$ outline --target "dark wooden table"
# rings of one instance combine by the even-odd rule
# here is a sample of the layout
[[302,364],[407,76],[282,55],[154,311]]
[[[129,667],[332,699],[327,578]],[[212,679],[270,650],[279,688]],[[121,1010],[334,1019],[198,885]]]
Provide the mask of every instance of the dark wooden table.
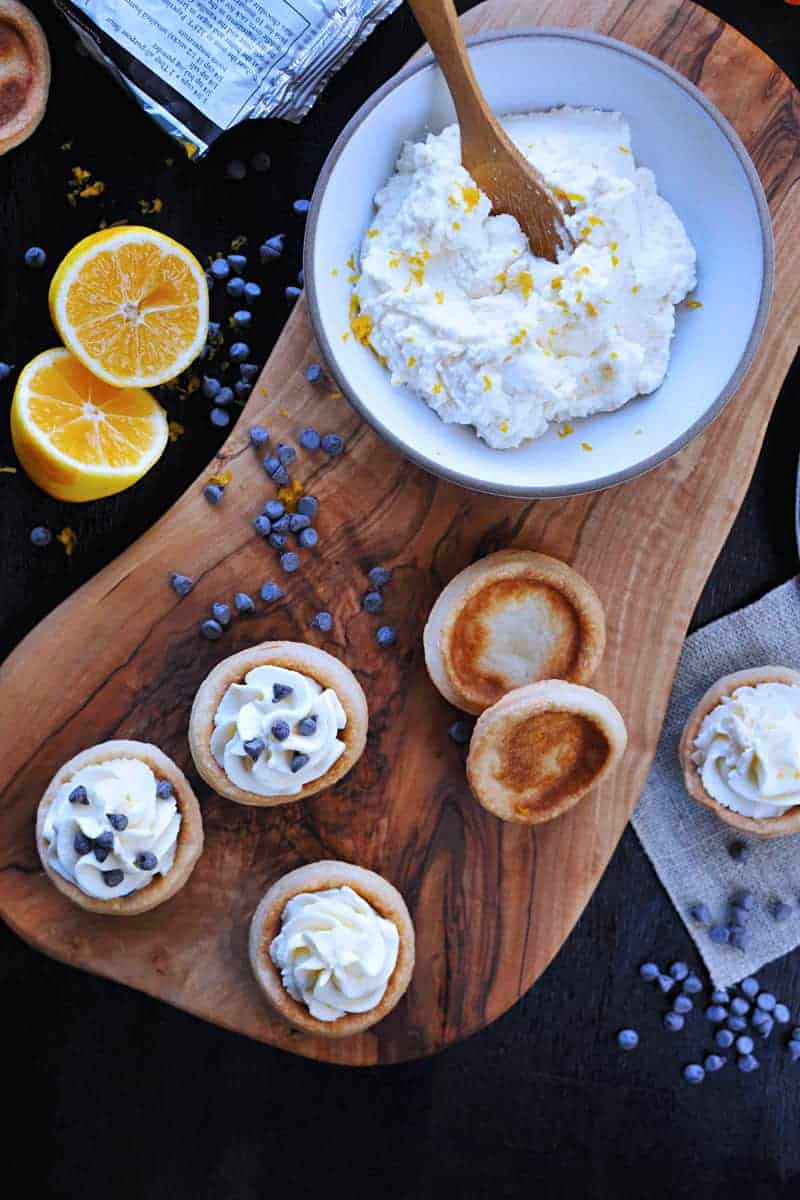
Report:
[[[458,1197],[638,1198],[797,1197],[800,1172],[800,1072],[772,1047],[754,1077],[728,1070],[699,1088],[688,1088],[678,1076],[689,1044],[660,1033],[658,1006],[637,982],[636,967],[645,957],[698,959],[632,832],[628,830],[592,902],[561,954],[532,992],[492,1027],[435,1059],[393,1068],[353,1071],[306,1062],[235,1037],[136,993],[49,962],[0,927],[0,1011],[5,1037],[2,1195],[29,1198],[247,1200],[269,1196],[434,1197],[447,1187]],[[32,2],[50,37],[55,67],[50,109],[35,139],[0,161],[0,221],[4,255],[0,281],[0,359],[20,364],[57,341],[46,312],[47,271],[33,274],[21,265],[26,246],[41,244],[52,266],[75,241],[105,221],[139,219],[139,201],[163,200],[161,215],[145,218],[207,256],[244,234],[253,248],[270,233],[287,232],[286,256],[270,270],[250,343],[259,363],[267,355],[288,311],[282,292],[300,267],[302,220],[291,212],[291,200],[307,195],[337,133],[354,109],[408,57],[421,40],[408,11],[397,11],[340,73],[300,128],[271,121],[237,130],[199,166],[190,166],[96,66],[77,56],[72,35],[45,0]],[[200,471],[222,438],[208,420],[209,404],[196,396],[169,402],[170,416],[186,429],[144,481],[119,497],[76,509],[50,500],[19,474],[0,474],[0,649],[4,654],[46,613],[151,525]],[[695,614],[695,626],[753,600],[797,570],[792,515],[800,426],[800,373],[796,365],[780,398],[752,486]],[[724,0],[706,5],[750,36],[796,80],[800,77],[800,11],[777,0]],[[784,999],[800,1001],[800,954],[765,969],[762,976]],[[58,544],[36,551],[27,536],[35,524],[74,528],[79,542],[70,560]],[[272,155],[272,170],[237,183],[225,179],[225,162],[261,149]],[[67,204],[68,176],[77,164],[107,183],[102,197]],[[646,1035],[635,1055],[618,1054],[613,1033],[629,1023]],[[5,419],[0,424],[0,466],[14,463]],[[0,403],[7,412],[12,388],[0,384]]]

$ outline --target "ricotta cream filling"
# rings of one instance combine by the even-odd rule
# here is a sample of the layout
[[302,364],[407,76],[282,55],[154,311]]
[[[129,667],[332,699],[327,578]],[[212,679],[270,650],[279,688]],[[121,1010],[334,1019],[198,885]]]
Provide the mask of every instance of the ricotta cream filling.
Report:
[[693,760],[698,767],[705,791],[720,804],[745,816],[760,818],[779,816],[800,803],[800,687],[777,682],[737,688],[732,695],[723,699],[704,719],[694,744]]
[[565,208],[565,223],[576,243],[573,253],[562,252],[556,264],[534,257],[514,217],[490,214],[490,203],[461,165],[458,126],[403,148],[394,174],[375,197],[376,213],[363,242],[351,300],[351,328],[382,359],[395,385],[404,385],[422,397],[444,421],[471,425],[491,447],[510,448],[546,433],[548,425],[619,408],[635,396],[655,391],[667,372],[676,305],[696,286],[695,251],[677,214],[658,193],[652,171],[636,166],[628,123],[619,113],[566,108],[504,119],[503,125],[522,152],[536,165]]

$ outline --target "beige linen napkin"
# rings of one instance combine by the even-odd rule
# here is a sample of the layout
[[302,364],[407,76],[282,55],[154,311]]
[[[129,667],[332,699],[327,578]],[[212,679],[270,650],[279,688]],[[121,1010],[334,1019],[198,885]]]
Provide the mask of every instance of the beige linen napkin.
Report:
[[[726,987],[757,971],[764,964],[795,949],[800,943],[800,835],[771,839],[744,836],[690,799],[685,790],[677,750],[684,723],[707,688],[718,678],[733,671],[772,663],[800,668],[800,581],[800,577],[783,584],[753,605],[717,621],[686,638],[656,755],[642,796],[631,822],[659,877],[693,937],[716,985]],[[700,900],[708,905],[715,919],[725,923],[726,906],[734,891],[748,888],[758,901],[748,923],[745,951],[710,942],[707,931],[689,918],[689,908]],[[744,864],[733,861],[727,849],[735,841],[744,841],[752,853]],[[775,922],[769,908],[778,900],[790,903],[792,912],[785,921]]]

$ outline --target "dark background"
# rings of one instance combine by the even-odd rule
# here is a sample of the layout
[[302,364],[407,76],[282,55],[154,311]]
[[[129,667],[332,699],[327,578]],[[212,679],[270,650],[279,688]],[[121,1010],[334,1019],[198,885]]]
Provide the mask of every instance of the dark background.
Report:
[[[629,828],[577,929],[537,987],[489,1029],[431,1060],[399,1067],[356,1070],[310,1063],[227,1033],[129,990],[50,962],[0,927],[0,983],[5,1107],[0,1194],[38,1198],[247,1200],[269,1196],[434,1197],[446,1188],[459,1197],[635,1197],[796,1197],[800,1172],[800,1071],[775,1044],[767,1048],[760,1073],[745,1077],[730,1067],[697,1089],[683,1084],[679,1069],[707,1046],[696,1025],[680,1039],[661,1034],[659,1004],[636,980],[636,965],[651,954],[664,964],[679,956],[699,967],[692,945]],[[51,270],[69,247],[104,220],[139,219],[138,200],[163,199],[163,212],[145,220],[186,242],[203,258],[245,234],[253,248],[268,234],[287,232],[287,255],[261,277],[266,292],[250,342],[262,362],[289,311],[282,291],[300,266],[302,220],[290,211],[293,198],[309,196],[327,151],[348,117],[422,42],[408,11],[395,12],[334,80],[300,128],[271,121],[236,130],[199,166],[191,166],[96,66],[77,56],[72,35],[45,0],[32,3],[50,37],[54,72],[49,113],[34,139],[0,161],[0,358],[19,365],[57,340],[47,317],[46,292]],[[140,485],[123,495],[84,507],[64,506],[37,491],[22,474],[0,474],[0,649],[4,654],[46,613],[151,525],[200,472],[224,437],[208,421],[209,403],[196,396],[167,406],[186,431]],[[800,374],[796,364],[778,403],[747,499],[697,608],[695,626],[753,600],[797,570],[792,518],[795,469],[800,439]],[[777,0],[723,0],[706,6],[740,28],[797,80],[800,76],[800,11]],[[783,1000],[800,999],[800,955],[793,954],[760,975]],[[58,543],[39,551],[29,545],[29,529],[40,522],[58,530],[69,523],[79,538],[69,561]],[[225,163],[259,149],[270,151],[272,170],[235,184],[225,178]],[[67,205],[68,175],[77,163],[108,185],[104,196]],[[638,1053],[618,1053],[613,1034],[630,1023],[644,1035]],[[23,250],[33,243],[48,250],[48,269],[36,274],[22,267]],[[14,464],[5,418],[0,424],[0,465]],[[7,412],[14,382],[0,386],[0,406]]]

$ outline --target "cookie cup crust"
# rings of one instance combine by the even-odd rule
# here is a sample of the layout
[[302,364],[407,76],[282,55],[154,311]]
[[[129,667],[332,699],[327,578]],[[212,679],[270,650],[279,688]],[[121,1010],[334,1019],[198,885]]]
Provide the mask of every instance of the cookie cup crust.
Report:
[[716,815],[721,821],[741,832],[764,838],[785,836],[800,832],[800,805],[796,805],[780,816],[755,818],[732,811],[711,797],[704,787],[698,766],[692,760],[694,745],[704,719],[726,696],[730,696],[737,688],[765,683],[783,683],[793,686],[800,686],[800,671],[780,666],[766,666],[742,670],[722,677],[706,692],[688,718],[680,740],[679,753],[686,789],[692,799]]
[[[463,711],[478,715],[502,697],[481,678],[479,669],[471,676],[458,668],[458,643],[462,641],[465,613],[479,605],[482,592],[488,598],[495,584],[518,582],[522,588],[527,580],[533,588],[550,589],[574,614],[579,641],[567,679],[585,685],[594,675],[602,659],[606,642],[605,614],[601,601],[587,580],[565,562],[547,555],[524,549],[508,549],[499,551],[467,566],[446,585],[433,605],[423,635],[425,663],[431,680],[444,698]],[[544,677],[533,672],[525,684],[537,682]],[[557,651],[555,645],[550,651],[551,658]],[[490,615],[485,623],[491,625]]]
[[25,92],[14,109],[0,118],[0,155],[5,154],[29,138],[40,124],[46,109],[49,93],[51,74],[51,62],[48,44],[43,29],[34,15],[26,6],[16,0],[0,0],[0,35],[5,34],[6,45],[4,51],[6,66],[11,68],[10,80],[24,81]]
[[622,716],[608,697],[590,688],[561,680],[545,680],[511,691],[479,717],[472,734],[467,759],[467,776],[470,788],[480,804],[502,820],[526,824],[542,824],[564,814],[615,768],[627,746],[627,732]]
[[[275,641],[261,643],[222,660],[209,674],[198,689],[191,712],[188,735],[191,754],[198,772],[209,786],[219,794],[240,804],[263,807],[282,805],[306,799],[330,787],[347,774],[360,758],[365,748],[368,724],[368,709],[365,695],[356,677],[345,664],[324,650],[304,643]],[[289,795],[265,796],[242,789],[231,782],[212,754],[211,745],[215,714],[226,690],[231,684],[242,683],[249,670],[266,665],[275,665],[311,677],[324,688],[333,688],[347,717],[345,728],[338,732],[346,750],[323,776],[306,784],[299,793]]]
[[[196,797],[184,773],[164,752],[154,745],[131,740],[111,740],[82,751],[63,765],[51,780],[38,806],[36,824],[36,843],[42,866],[54,886],[75,904],[88,911],[113,916],[134,916],[149,911],[174,896],[187,882],[203,850],[204,838],[201,811]],[[48,845],[43,833],[46,816],[59,788],[73,777],[81,768],[120,758],[138,759],[150,767],[158,779],[167,779],[172,785],[181,820],[173,865],[165,875],[155,874],[151,883],[130,895],[101,900],[88,896],[52,868],[47,861]]]
[[[337,860],[324,860],[295,869],[278,879],[264,895],[252,918],[249,939],[249,958],[257,983],[272,1008],[289,1024],[299,1030],[328,1038],[341,1038],[362,1032],[378,1023],[395,1007],[409,986],[415,962],[415,937],[413,924],[405,902],[399,891],[382,876],[368,869]],[[269,946],[280,931],[282,914],[289,900],[301,893],[310,893],[348,886],[370,904],[380,916],[390,920],[398,930],[399,942],[397,962],[381,1001],[369,1012],[346,1014],[335,1021],[327,1022],[313,1017],[304,1004],[293,999],[285,989],[279,972],[269,956]]]

